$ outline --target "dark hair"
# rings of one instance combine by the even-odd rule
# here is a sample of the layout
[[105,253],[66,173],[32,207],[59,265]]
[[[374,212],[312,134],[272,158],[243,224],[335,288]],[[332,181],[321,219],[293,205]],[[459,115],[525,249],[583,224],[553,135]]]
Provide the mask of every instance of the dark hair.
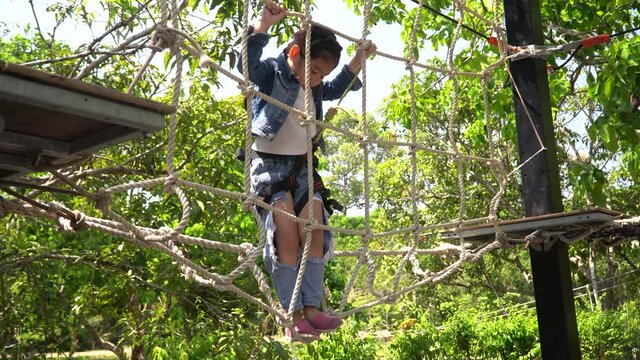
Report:
[[[342,49],[341,45],[337,41],[335,34],[326,28],[315,24],[311,26],[311,49],[310,56],[312,59],[319,58],[324,58],[332,60],[337,64],[339,62]],[[300,48],[300,56],[304,57],[306,32],[306,29],[302,29],[294,34],[294,39],[289,43],[284,52],[287,54],[293,45],[298,45]]]

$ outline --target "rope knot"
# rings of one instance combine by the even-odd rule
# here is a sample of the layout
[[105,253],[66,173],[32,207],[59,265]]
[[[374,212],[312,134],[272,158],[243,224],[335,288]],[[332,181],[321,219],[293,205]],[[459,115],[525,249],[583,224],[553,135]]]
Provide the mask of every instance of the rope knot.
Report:
[[252,194],[247,196],[247,197],[243,203],[243,209],[246,211],[250,211],[251,207],[258,204],[259,202],[263,201],[263,199],[255,194]]
[[238,88],[240,89],[242,94],[246,97],[252,98],[251,97],[258,91],[253,83],[249,83],[246,85],[238,84]]
[[74,216],[74,220],[69,222],[72,229],[76,232],[86,229],[87,225],[85,222],[86,218],[85,214],[77,210],[73,210],[72,212]]
[[308,126],[314,124],[315,120],[315,114],[311,113],[312,114],[305,114],[300,123],[301,126]]
[[543,229],[539,229],[528,235],[524,238],[527,247],[531,247],[535,250],[540,251],[545,251],[545,247],[544,244],[549,241],[551,236],[548,231]]
[[467,243],[463,243],[462,242],[461,247],[459,254],[459,259],[463,261],[465,261],[470,257],[472,256],[472,250],[469,249],[469,246],[467,246]]
[[369,142],[369,137],[364,135],[360,138],[359,143],[359,145],[363,148],[367,146]]
[[383,303],[388,304],[392,304],[396,302],[400,296],[396,293],[386,291],[383,293],[385,293],[381,300]]
[[176,185],[177,181],[179,178],[179,173],[180,172],[176,171],[167,176],[164,183],[164,191],[169,194],[174,194],[175,192]]
[[177,35],[168,29],[170,28],[166,26],[158,26],[152,35],[151,40],[151,44],[146,46],[156,51],[161,52],[165,49],[169,48],[173,48],[176,43]]
[[414,143],[412,143],[409,147],[409,152],[408,150],[409,155],[412,155],[416,153],[418,149],[418,146]]
[[508,237],[505,232],[498,228],[496,232],[495,238],[498,242],[499,241],[503,248],[512,248],[512,246],[509,242]]
[[170,240],[175,236],[174,229],[166,226],[161,226],[158,230],[160,234],[155,234],[151,233],[146,235],[143,240],[145,241],[164,242],[166,246],[171,248],[178,253],[182,254],[181,250]]
[[250,243],[245,242],[239,245],[240,247],[240,251],[238,254],[238,261],[240,262],[245,260],[250,252],[254,249],[254,246]]
[[412,67],[416,64],[416,60],[415,59],[411,59],[405,63],[405,70],[411,70]]
[[306,222],[306,223],[303,228],[303,233],[312,232],[317,228],[318,221],[315,219],[308,219]]

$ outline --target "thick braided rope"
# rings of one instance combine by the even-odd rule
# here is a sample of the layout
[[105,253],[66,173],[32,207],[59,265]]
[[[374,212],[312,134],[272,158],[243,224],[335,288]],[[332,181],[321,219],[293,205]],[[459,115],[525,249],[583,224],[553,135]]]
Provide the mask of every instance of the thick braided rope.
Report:
[[[449,111],[447,115],[447,137],[449,141],[449,145],[453,152],[459,155],[459,150],[457,145],[454,126],[459,110],[459,103],[460,89],[459,80],[457,75],[453,75],[449,77],[453,84],[453,94]],[[453,72],[455,69],[454,59],[455,53],[455,47],[460,36],[464,17],[464,2],[460,2],[454,0],[454,8],[460,12],[460,17],[456,25],[453,38],[449,47],[447,58],[449,69]],[[459,193],[459,202],[460,202],[458,219],[461,224],[465,218],[466,208],[466,199],[464,177],[464,169],[462,163],[457,156],[454,160],[457,172]],[[462,236],[459,241],[463,241]]]
[[[367,287],[370,293],[376,297],[381,298],[383,294],[375,289],[375,282],[377,267],[375,262],[369,252],[369,241],[371,237],[370,210],[370,197],[369,168],[369,144],[368,139],[369,135],[367,107],[367,64],[365,60],[361,67],[362,81],[362,92],[361,115],[363,139],[361,143],[363,150],[364,193],[365,197],[364,202],[365,202],[364,227],[365,234],[362,238],[361,247],[364,252],[364,260],[367,265]],[[362,42],[366,41],[369,31],[369,23],[373,4],[373,0],[365,0],[363,15]],[[355,272],[353,276],[357,276]]]
[[495,241],[470,252],[463,252],[464,256],[461,256],[457,261],[443,269],[435,273],[429,273],[429,276],[408,286],[403,288],[394,294],[389,294],[386,298],[378,299],[338,314],[339,316],[344,317],[360,312],[380,304],[394,301],[398,298],[420,287],[430,284],[434,284],[444,280],[460,270],[463,265],[470,262],[474,262],[478,260],[487,253],[499,248],[502,246],[498,241]]
[[[251,141],[252,137],[252,132],[251,128],[253,115],[251,100],[253,94],[252,87],[249,77],[248,62],[248,51],[247,47],[248,43],[249,16],[248,11],[250,4],[249,0],[244,0],[244,6],[245,10],[243,14],[243,31],[245,32],[242,37],[242,73],[245,86],[242,90],[246,100],[245,146],[244,173],[244,192],[248,199],[251,194],[250,173],[250,164],[252,157]],[[259,228],[259,245],[246,259],[242,264],[229,274],[229,278],[233,279],[243,273],[246,267],[250,266],[262,292],[267,298],[269,305],[281,311],[283,310],[279,303],[273,299],[266,283],[263,275],[258,276],[259,270],[255,265],[257,258],[262,251],[266,242],[267,233],[260,216],[256,208],[246,201],[245,208],[249,208]],[[200,57],[204,56],[204,52],[202,52]],[[279,322],[282,319],[277,318]]]
[[[313,177],[310,175],[313,168],[312,136],[310,122],[306,121],[311,117],[312,96],[310,84],[311,70],[311,27],[310,0],[305,0],[305,17],[303,23],[303,27],[306,31],[305,36],[305,50],[304,54],[305,70],[304,78],[305,78],[304,98],[305,106],[304,123],[306,127],[307,154],[308,184],[308,218],[310,222],[314,219],[314,207],[313,205],[314,191]],[[288,316],[293,316],[297,299],[301,296],[300,291],[312,242],[312,228],[305,227],[305,236],[302,254],[298,268],[298,273],[294,287],[288,311]]]
[[[252,151],[251,147],[252,139],[252,122],[253,116],[252,101],[252,97],[254,94],[252,85],[250,84],[248,62],[248,38],[249,34],[245,33],[242,37],[242,60],[242,74],[246,85],[242,90],[246,100],[246,116],[247,120],[245,126],[245,148],[244,171],[244,190],[245,194],[249,195],[251,191],[250,174],[250,164],[252,156]],[[244,0],[244,6],[245,10],[243,13],[243,31],[248,33],[249,25],[249,16],[250,0]]]
[[[410,147],[411,167],[411,202],[413,218],[412,219],[415,230],[412,233],[412,238],[411,245],[399,265],[394,276],[392,293],[397,293],[400,285],[401,276],[405,267],[407,262],[411,261],[414,256],[413,252],[417,246],[420,234],[418,230],[420,226],[420,221],[417,200],[417,179],[418,175],[417,160],[417,153],[415,147]],[[417,118],[415,84],[416,79],[413,64],[416,61],[414,52],[417,35],[417,31],[423,7],[424,0],[420,0],[413,22],[409,45],[410,62],[406,65],[410,75],[410,82],[409,86],[410,100],[411,132],[411,143],[417,143]]]
[[[361,248],[358,252],[358,256],[356,265],[345,288],[342,300],[340,302],[338,312],[342,311],[346,305],[347,300],[355,284],[356,279],[362,264],[366,262],[368,269],[368,286],[371,292],[375,275],[375,264],[369,252],[368,243],[371,236],[371,232],[369,228],[369,221],[370,217],[369,210],[370,203],[369,192],[368,159],[368,146],[366,140],[368,136],[367,126],[366,101],[366,60],[362,67],[363,78],[362,97],[362,109],[361,113],[362,119],[362,136],[358,138],[364,153],[363,157],[364,165],[364,189],[365,205],[364,230],[361,239]],[[356,43],[363,44],[368,34],[368,25],[371,9],[371,4],[365,0],[365,10],[363,18],[363,27],[362,38]]]
[[[170,256],[182,267],[188,268],[194,271],[188,273],[189,277],[202,284],[230,291],[279,318],[283,318],[285,314],[271,306],[266,304],[227,282],[224,276],[209,272],[200,266],[190,261],[161,243],[156,242],[140,241],[132,238],[124,226],[120,223],[97,218],[87,217],[85,223],[88,228],[99,230],[128,240],[139,246],[146,247],[150,247],[160,251]],[[52,213],[27,205],[21,205],[11,201],[3,200],[3,205],[10,211],[33,217],[44,217],[52,220],[56,220],[56,215]],[[243,251],[234,248],[228,244],[219,243],[215,248],[220,248],[229,247],[224,250],[238,251]],[[268,287],[263,280],[261,287]],[[196,243],[199,245],[204,245],[200,242],[186,242],[189,243]],[[182,238],[192,238],[181,235]],[[148,229],[148,231],[158,231],[156,230]]]
[[[172,105],[177,109],[179,105],[182,80],[182,70],[184,58],[181,53],[180,48],[174,45],[174,46],[171,50],[176,60],[176,69],[174,81],[173,92]],[[167,156],[167,172],[169,176],[173,175],[175,173],[174,162],[174,155],[176,139],[177,125],[177,111],[171,114],[170,121],[168,142],[167,149],[168,147]],[[177,28],[178,24],[177,13],[172,20],[174,27]],[[175,0],[172,0],[172,5],[175,9]],[[166,0],[162,2],[166,4]],[[167,6],[164,4],[163,8]]]

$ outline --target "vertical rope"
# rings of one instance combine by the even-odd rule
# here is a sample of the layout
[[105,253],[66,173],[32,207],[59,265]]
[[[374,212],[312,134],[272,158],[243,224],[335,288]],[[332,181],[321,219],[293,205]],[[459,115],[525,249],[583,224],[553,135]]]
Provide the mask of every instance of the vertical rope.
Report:
[[[180,100],[183,64],[184,59],[183,57],[180,48],[175,44],[171,50],[174,54],[176,58],[176,69],[173,92],[172,104],[177,110]],[[171,114],[170,121],[168,145],[167,164],[167,169],[168,175],[173,175],[175,171],[174,164],[174,153],[176,140],[177,120],[177,111]],[[177,12],[172,20],[174,27],[178,28]],[[166,11],[166,1],[163,1],[163,12]],[[175,0],[172,0],[172,5],[175,9]]]
[[409,54],[410,60],[407,65],[410,75],[410,82],[409,86],[410,98],[411,138],[412,145],[410,149],[411,163],[411,197],[413,230],[409,248],[399,265],[393,281],[393,292],[396,293],[399,287],[402,273],[407,263],[411,258],[418,243],[420,231],[420,222],[417,201],[417,179],[418,173],[417,160],[417,156],[415,144],[417,144],[417,118],[415,85],[416,79],[414,66],[413,65],[416,60],[414,52],[417,35],[417,31],[422,11],[424,0],[420,0],[414,19],[409,46]]
[[[252,131],[253,107],[252,109],[253,85],[249,79],[248,56],[248,48],[249,10],[251,6],[250,0],[244,0],[244,9],[242,22],[243,26],[241,59],[244,84],[243,93],[246,100],[245,144],[244,175],[244,192],[248,199],[251,195],[250,168],[251,161],[253,157],[251,145],[253,140]],[[264,224],[258,211],[255,206],[248,203],[245,205],[250,211],[258,226],[259,243],[253,253],[247,256],[246,260],[235,269],[228,277],[232,280],[243,273],[247,266],[251,266],[253,273],[261,289],[266,285],[263,272],[253,265],[263,249],[266,242],[267,234]],[[262,291],[265,295],[270,306],[275,309],[279,309],[278,313],[282,313],[281,317],[276,316],[276,321],[282,325],[286,325],[288,319],[280,303],[274,299],[269,292]]]
[[[498,224],[499,219],[498,214],[499,205],[506,190],[506,185],[509,179],[507,172],[502,163],[496,160],[493,167],[494,169],[494,177],[498,182],[499,188],[494,197],[491,199],[489,211],[489,221],[494,224],[495,232],[495,239],[501,242],[506,247],[508,243],[507,235],[502,230]],[[496,120],[496,128],[494,131],[491,120],[491,111],[488,90],[488,78],[493,75],[493,69],[484,74],[482,80],[484,109],[487,128],[487,134],[489,150],[489,157],[494,158],[499,157],[498,150],[494,147],[493,138],[493,134],[500,134],[501,130],[500,122]],[[501,15],[499,6],[500,2],[495,0],[493,8],[494,17],[493,22],[493,31],[498,40],[498,47],[501,60],[508,56],[506,46],[507,42],[506,35],[500,25]],[[508,62],[505,61],[504,66],[508,69]]]
[[253,117],[252,102],[253,92],[248,89],[253,88],[249,78],[248,59],[248,41],[249,17],[250,1],[246,0],[244,1],[243,24],[242,49],[242,71],[245,84],[244,93],[246,101],[246,114],[247,118],[245,129],[245,149],[244,172],[244,191],[247,196],[251,195],[250,170],[250,166],[252,155],[252,151],[251,147],[252,141],[252,121]]
[[[362,80],[362,102],[361,106],[362,128],[362,139],[361,144],[363,148],[364,194],[365,198],[364,211],[365,209],[364,220],[364,231],[365,235],[362,238],[362,249],[368,270],[368,278],[367,282],[369,291],[376,297],[384,296],[375,290],[375,277],[377,270],[375,262],[370,253],[369,245],[369,241],[371,237],[370,214],[370,207],[369,158],[369,136],[367,110],[367,71],[366,60],[361,66]],[[363,44],[367,41],[367,37],[369,32],[369,24],[373,2],[372,0],[365,0],[364,4],[363,19],[363,25],[361,39]]]
[[[454,5],[460,13],[460,18],[455,29],[453,38],[449,49],[447,58],[448,62],[449,70],[451,74],[450,78],[454,87],[454,93],[452,99],[451,107],[448,115],[447,130],[450,147],[457,155],[454,161],[457,169],[460,207],[459,206],[458,228],[463,224],[466,211],[466,198],[464,176],[464,167],[461,161],[458,147],[454,137],[454,126],[456,122],[458,113],[460,89],[458,75],[454,73],[456,71],[454,62],[455,52],[455,46],[460,36],[461,31],[464,19],[464,12],[465,0],[454,0]],[[460,241],[464,240],[460,237]]]
[[[306,30],[304,59],[305,65],[305,98],[305,118],[303,120],[306,127],[307,145],[308,205],[308,219],[312,225],[315,218],[313,202],[314,191],[312,171],[313,171],[313,163],[312,140],[311,125],[313,124],[311,111],[312,97],[310,82],[311,56],[310,58],[311,48],[311,16],[310,12],[311,0],[306,0],[305,5],[303,26]],[[295,303],[300,295],[300,289],[306,266],[311,245],[314,228],[310,226],[305,226],[305,238],[303,251],[299,267],[299,271],[294,288],[293,293],[288,311],[288,316],[292,317],[295,309]]]
[[357,275],[363,263],[363,258],[361,254],[357,259],[352,275],[349,280],[344,290],[342,298],[339,304],[338,311],[339,314],[343,314],[349,295],[351,292],[357,278]]

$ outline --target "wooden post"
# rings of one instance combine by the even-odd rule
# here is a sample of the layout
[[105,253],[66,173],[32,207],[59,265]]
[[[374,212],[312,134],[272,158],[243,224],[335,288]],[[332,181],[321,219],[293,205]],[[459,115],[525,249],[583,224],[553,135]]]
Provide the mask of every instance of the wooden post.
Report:
[[[522,169],[521,174],[526,216],[533,216],[563,211],[556,153],[556,146],[552,118],[546,64],[545,60],[528,58],[510,63],[510,69],[514,79],[513,86],[519,148],[521,162],[527,160],[541,148],[533,127],[537,129],[546,150],[529,161]],[[551,248],[539,251],[530,248],[530,254],[542,355],[542,359],[581,359],[567,248],[565,243],[558,241]],[[504,0],[505,16],[508,44],[518,46],[535,44],[542,45],[543,41],[539,0]],[[516,91],[516,86],[524,100],[524,105]]]

